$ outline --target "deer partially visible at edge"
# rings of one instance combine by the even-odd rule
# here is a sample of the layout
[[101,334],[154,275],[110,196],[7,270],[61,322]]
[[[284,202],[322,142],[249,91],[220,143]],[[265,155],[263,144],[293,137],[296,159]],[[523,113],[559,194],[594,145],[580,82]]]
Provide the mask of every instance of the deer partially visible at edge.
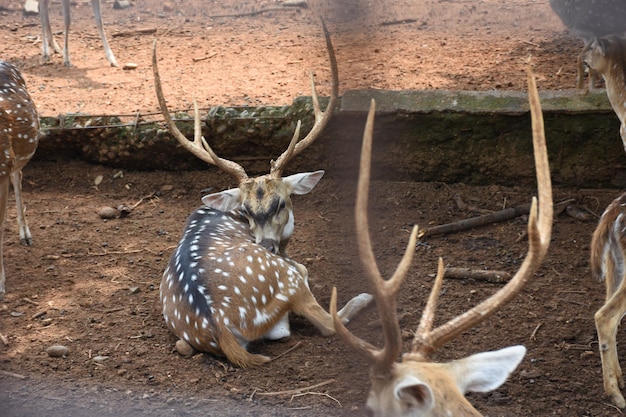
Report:
[[341,316],[336,314],[336,289],[332,292],[331,307],[337,332],[347,344],[366,359],[370,366],[370,378],[371,386],[367,403],[368,410],[374,417],[442,417],[447,416],[464,417],[481,415],[463,395],[467,392],[486,392],[500,387],[522,360],[526,351],[524,346],[513,346],[496,351],[480,353],[448,363],[433,363],[430,357],[439,347],[484,320],[517,295],[539,267],[547,252],[551,236],[553,212],[550,174],[540,104],[534,78],[529,70],[528,80],[539,203],[533,197],[528,224],[529,249],[523,264],[509,283],[482,303],[433,330],[434,315],[444,276],[443,260],[439,260],[438,272],[409,353],[402,355],[402,362],[395,362],[402,351],[402,339],[396,309],[396,296],[411,264],[417,238],[417,226],[413,229],[405,253],[392,277],[387,280],[383,279],[378,269],[368,230],[367,205],[370,171],[370,160],[375,106],[373,100],[368,117],[364,135],[356,204],[357,242],[365,273],[372,289],[383,327],[384,347],[380,349],[350,333],[342,324]]
[[601,38],[596,38],[586,47],[582,58],[584,63],[591,69],[601,74],[605,80],[606,92],[613,109],[620,121],[620,135],[623,142],[624,149],[626,152],[626,38],[615,36],[608,36]]
[[9,183],[12,183],[16,200],[18,225],[21,243],[28,246],[32,245],[32,237],[27,222],[21,193],[22,169],[29,161],[35,152],[38,144],[39,134],[39,119],[36,107],[27,90],[25,82],[18,68],[12,64],[0,60],[0,301],[5,295],[5,275],[3,257],[3,233],[9,190]]
[[[49,13],[49,4],[50,0],[39,0],[39,11],[42,28],[42,63],[47,63],[50,59],[50,48],[55,52],[63,54],[63,62],[65,66],[71,66],[69,47],[70,11],[70,0],[61,0],[64,20],[64,45],[62,50],[54,39],[50,24]],[[111,49],[107,40],[103,25],[100,0],[91,0],[92,7],[97,28],[101,38],[106,57],[111,66],[117,67],[118,63]]]
[[[285,248],[293,231],[294,219],[290,194],[303,194],[311,190],[321,178],[323,171],[280,177],[285,165],[295,155],[311,144],[324,128],[332,114],[338,96],[338,78],[336,61],[327,28],[323,25],[332,71],[332,95],[325,112],[320,110],[314,83],[311,75],[315,122],[310,133],[299,142],[300,121],[287,150],[271,165],[270,174],[250,179],[239,164],[217,157],[201,135],[199,112],[195,103],[195,132],[193,141],[189,141],[177,128],[167,110],[158,71],[155,42],[153,49],[153,63],[156,91],[162,111],[171,132],[185,148],[201,159],[234,176],[239,182],[239,187],[203,197],[205,205],[190,215],[185,225],[183,235],[163,275],[160,291],[164,317],[168,327],[179,339],[179,353],[189,345],[195,350],[224,356],[234,364],[243,367],[260,365],[270,360],[267,356],[247,352],[249,342],[262,338],[273,340],[284,339],[290,335],[288,312],[307,317],[326,337],[335,333],[333,317],[320,306],[310,291],[307,268],[285,255]],[[373,300],[370,294],[360,294],[349,301],[337,315],[346,323]]]

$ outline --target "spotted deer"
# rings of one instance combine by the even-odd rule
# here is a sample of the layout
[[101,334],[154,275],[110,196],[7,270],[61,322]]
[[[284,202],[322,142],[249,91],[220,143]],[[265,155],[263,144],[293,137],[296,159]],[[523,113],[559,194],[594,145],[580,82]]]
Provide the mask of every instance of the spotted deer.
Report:
[[33,155],[38,145],[39,131],[39,120],[36,107],[27,90],[25,82],[18,68],[8,62],[0,61],[0,301],[5,295],[5,273],[3,259],[3,234],[10,181],[13,185],[17,208],[17,218],[21,243],[29,246],[32,245],[32,237],[27,222],[21,192],[22,170]]
[[[582,39],[585,44],[582,51],[577,58],[577,88],[584,89],[584,71],[583,56],[595,38],[611,35],[620,35],[626,33],[626,3],[622,0],[602,0],[598,1],[582,0],[550,0],[550,5],[566,27],[576,36]],[[588,86],[589,90],[593,89],[596,79],[596,71],[591,67]]]
[[[195,136],[193,142],[186,139],[175,126],[167,110],[161,88],[156,56],[156,42],[153,48],[153,64],[156,90],[164,116],[172,133],[184,147],[206,162],[216,165],[239,180],[240,187],[204,197],[205,206],[192,213],[187,220],[183,235],[163,275],[160,292],[164,317],[168,328],[181,339],[176,343],[186,349],[188,344],[195,350],[224,356],[235,365],[245,367],[260,365],[270,360],[267,356],[249,353],[246,348],[249,342],[262,338],[273,340],[282,339],[290,335],[288,312],[304,316],[314,324],[325,337],[335,333],[333,318],[318,303],[309,289],[307,268],[285,255],[285,247],[293,230],[293,210],[289,195],[307,193],[320,179],[324,171],[281,177],[281,172],[291,157],[305,149],[321,131],[330,118],[337,98],[337,68],[328,31],[324,25],[324,30],[333,73],[332,97],[325,111],[321,112],[312,79],[315,122],[312,132],[299,142],[299,123],[287,150],[272,164],[269,175],[250,179],[240,165],[217,157],[201,136],[198,109],[195,105]],[[337,315],[346,323],[373,299],[370,294],[360,294],[349,301]]]
[[[47,63],[50,59],[50,49],[61,54],[61,49],[54,39],[50,24],[49,13],[49,6],[50,0],[39,0],[39,11],[42,28],[42,63]],[[100,0],[91,0],[92,7],[97,28],[101,38],[106,57],[111,66],[117,67],[118,63],[111,49],[107,40],[103,25]],[[61,0],[64,20],[64,31],[63,62],[65,66],[71,66],[69,47],[70,11],[70,0]]]
[[625,387],[623,375],[618,358],[616,337],[619,324],[622,318],[626,313],[626,288],[624,284],[624,276],[626,269],[626,192],[614,200],[606,209],[601,218],[592,236],[590,263],[592,275],[597,278],[605,281],[606,289],[605,303],[595,314],[594,318],[597,331],[603,374],[604,388],[614,405],[622,409],[626,408],[626,402],[620,390]]
[[607,95],[614,111],[621,122],[620,129],[620,135],[626,152],[626,38],[615,36],[608,36],[594,39],[585,50],[583,54],[583,61],[588,67],[602,75],[605,81]]
[[156,54],[156,41],[153,47],[153,66],[156,91],[161,110],[170,132],[185,149],[200,159],[230,175],[239,183],[238,187],[207,195],[202,198],[203,203],[207,206],[223,211],[237,210],[248,222],[256,243],[264,246],[273,252],[285,255],[285,250],[294,229],[293,205],[290,196],[306,194],[314,188],[324,174],[323,170],[307,173],[299,173],[282,178],[282,173],[287,163],[295,156],[303,151],[316,140],[331,118],[338,96],[338,76],[337,63],[328,30],[322,20],[323,29],[331,67],[332,86],[330,99],[325,110],[321,111],[312,73],[311,84],[315,121],[311,130],[303,139],[299,140],[300,130],[300,122],[298,122],[293,136],[287,148],[277,159],[270,162],[271,168],[269,174],[253,178],[248,177],[243,167],[235,162],[218,157],[201,135],[199,113],[194,99],[195,113],[195,132],[193,141],[188,140],[177,127],[169,113],[162,89],[158,70]]
[[541,110],[534,79],[529,69],[529,95],[532,118],[534,151],[538,185],[539,203],[533,197],[528,226],[529,250],[521,267],[509,283],[477,306],[433,330],[434,313],[443,282],[444,271],[443,260],[439,260],[437,276],[411,345],[411,351],[403,355],[400,364],[396,361],[402,350],[402,339],[396,311],[396,296],[411,264],[417,238],[417,227],[413,228],[405,253],[390,280],[383,279],[377,266],[368,230],[367,204],[370,175],[370,163],[375,105],[373,101],[367,119],[362,148],[355,214],[358,247],[364,270],[375,298],[383,326],[384,346],[381,350],[350,333],[342,324],[336,309],[337,290],[333,289],[331,300],[331,313],[335,319],[336,331],[346,343],[369,362],[371,387],[367,403],[370,414],[377,417],[422,416],[481,416],[464,396],[465,392],[488,392],[502,385],[524,357],[526,350],[524,346],[513,346],[496,351],[480,353],[448,363],[433,363],[430,357],[438,348],[485,319],[516,295],[539,267],[548,249],[551,233],[553,211],[551,185]]

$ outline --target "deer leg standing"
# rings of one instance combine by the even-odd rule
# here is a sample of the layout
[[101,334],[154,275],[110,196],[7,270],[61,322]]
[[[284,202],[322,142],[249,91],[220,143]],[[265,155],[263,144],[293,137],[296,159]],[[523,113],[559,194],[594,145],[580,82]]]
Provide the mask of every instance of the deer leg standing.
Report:
[[7,202],[8,198],[9,186],[9,175],[3,175],[0,179],[0,300],[4,299],[5,289],[5,273],[3,261],[3,235]]
[[[100,0],[91,0],[92,7],[97,28],[100,35],[105,53],[105,55],[111,66],[116,67],[118,66],[116,59],[108,43],[104,29],[103,24],[101,12],[101,5]],[[63,0],[68,1],[70,0]]]

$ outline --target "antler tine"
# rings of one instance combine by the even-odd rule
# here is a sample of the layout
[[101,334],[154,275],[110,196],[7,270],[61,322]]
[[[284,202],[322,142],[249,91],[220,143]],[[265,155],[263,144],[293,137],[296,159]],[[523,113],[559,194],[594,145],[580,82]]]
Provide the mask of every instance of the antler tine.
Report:
[[371,284],[383,327],[385,344],[383,349],[379,350],[368,343],[351,334],[343,325],[336,313],[336,291],[333,291],[333,297],[331,301],[331,314],[333,315],[336,329],[345,342],[368,359],[373,366],[374,372],[381,373],[387,372],[401,351],[402,343],[396,308],[396,296],[401,284],[404,280],[411,264],[417,237],[417,225],[413,229],[406,250],[396,270],[390,279],[386,281],[382,278],[376,262],[371,243],[367,213],[367,204],[370,179],[371,155],[375,109],[375,101],[372,100],[367,119],[363,141],[360,166],[355,213],[358,246],[365,273]]
[[534,154],[539,198],[539,209],[537,205],[537,199],[533,197],[528,225],[529,250],[520,268],[513,278],[503,288],[481,303],[470,310],[432,331],[416,337],[412,345],[412,355],[427,355],[436,349],[489,316],[520,292],[528,280],[536,271],[546,255],[550,241],[553,217],[552,192],[546,144],[540,103],[534,77],[529,65],[528,70],[528,86],[532,125]]
[[[300,153],[316,140],[328,123],[333,113],[338,97],[338,86],[339,84],[337,62],[329,32],[323,19],[321,19],[323,29],[331,67],[332,80],[331,91],[331,95],[326,109],[322,112],[320,108],[319,101],[315,85],[314,76],[311,71],[310,78],[315,121],[310,132],[292,148],[291,143],[288,149],[280,155],[276,161],[272,161],[270,174],[276,178],[280,177],[286,165],[292,158]],[[294,133],[293,143],[297,142],[297,137]]]
[[[443,259],[440,256],[438,264],[438,269],[436,277],[428,299],[427,304],[423,311],[421,319],[413,340],[411,351],[414,352],[418,350],[420,343],[431,330],[433,324],[435,312],[437,305],[443,282],[443,278],[445,274]],[[415,354],[408,354],[404,356],[407,357]],[[412,357],[415,359],[422,359],[419,357]],[[430,351],[425,353],[431,353]]]
[[163,94],[158,68],[156,52],[157,41],[155,39],[153,46],[152,62],[155,87],[158,100],[161,111],[170,132],[185,149],[200,159],[208,163],[217,167],[221,170],[237,179],[240,183],[246,180],[248,177],[242,166],[232,161],[218,157],[212,150],[201,135],[199,111],[195,98],[194,101],[194,140],[190,141],[183,135],[174,122],[167,108],[167,104]]

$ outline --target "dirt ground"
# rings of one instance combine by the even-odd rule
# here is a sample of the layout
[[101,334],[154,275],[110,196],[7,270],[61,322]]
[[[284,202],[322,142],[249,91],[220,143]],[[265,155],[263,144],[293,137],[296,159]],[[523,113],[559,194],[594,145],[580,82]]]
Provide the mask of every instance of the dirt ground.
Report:
[[[243,370],[206,354],[184,359],[172,351],[175,339],[164,326],[158,292],[162,272],[180,236],[185,218],[200,202],[203,189],[232,187],[231,179],[213,170],[198,172],[138,172],[91,165],[75,160],[32,161],[25,170],[24,190],[34,247],[19,245],[14,204],[10,204],[5,229],[6,298],[0,305],[0,332],[9,340],[0,346],[0,408],[6,416],[163,416],[167,415],[342,416],[363,415],[368,386],[366,365],[336,337],[324,338],[305,320],[292,316],[292,339],[285,343],[259,342],[251,349],[274,357],[295,345],[295,349],[263,367]],[[58,54],[50,65],[40,66],[40,29],[37,16],[23,16],[18,1],[0,0],[0,58],[19,64],[42,116],[82,111],[91,114],[149,113],[157,110],[149,61],[152,40],[159,38],[160,67],[171,109],[186,109],[195,95],[201,106],[226,105],[289,104],[298,95],[308,95],[307,72],[313,68],[321,94],[328,94],[329,72],[318,16],[326,18],[338,55],[341,89],[526,89],[523,60],[532,53],[539,89],[569,89],[575,85],[575,57],[583,43],[568,34],[545,0],[408,1],[309,0],[309,8],[268,12],[242,17],[210,17],[276,7],[273,2],[184,0],[157,1],[137,0],[131,8],[114,11],[108,1],[102,5],[109,39],[120,64],[137,63],[135,71],[108,67],[87,3],[74,4],[70,42],[74,67],[65,69]],[[555,189],[555,202],[570,199],[591,217],[585,222],[560,213],[555,219],[552,244],[546,262],[521,295],[487,321],[441,349],[435,359],[446,360],[514,344],[524,344],[529,350],[522,364],[503,387],[489,394],[468,397],[487,416],[610,416],[620,414],[603,395],[601,367],[593,316],[604,299],[604,286],[590,277],[588,257],[590,237],[598,217],[619,190]],[[290,255],[309,267],[311,288],[323,307],[328,305],[332,286],[337,286],[341,305],[365,288],[354,243],[353,206],[355,185],[352,179],[329,176],[309,195],[295,198],[296,231],[289,248]],[[439,225],[478,214],[462,210],[454,203],[454,194],[484,211],[528,203],[535,190],[488,185],[473,188],[462,184],[373,182],[370,198],[370,221],[380,268],[388,277],[400,259],[411,225]],[[407,350],[434,276],[439,255],[451,266],[515,271],[526,253],[523,218],[467,232],[420,240],[414,264],[398,299]],[[501,285],[469,280],[446,280],[437,321],[455,316],[498,289]],[[382,340],[374,309],[368,309],[349,325],[355,333],[375,343]],[[148,196],[127,218],[104,221],[96,213],[101,206],[131,205]],[[61,343],[71,350],[66,358],[49,358],[44,349]],[[53,30],[62,30],[59,3],[52,3]],[[140,29],[156,29],[156,33],[113,36]],[[280,392],[301,388],[300,395]]]

